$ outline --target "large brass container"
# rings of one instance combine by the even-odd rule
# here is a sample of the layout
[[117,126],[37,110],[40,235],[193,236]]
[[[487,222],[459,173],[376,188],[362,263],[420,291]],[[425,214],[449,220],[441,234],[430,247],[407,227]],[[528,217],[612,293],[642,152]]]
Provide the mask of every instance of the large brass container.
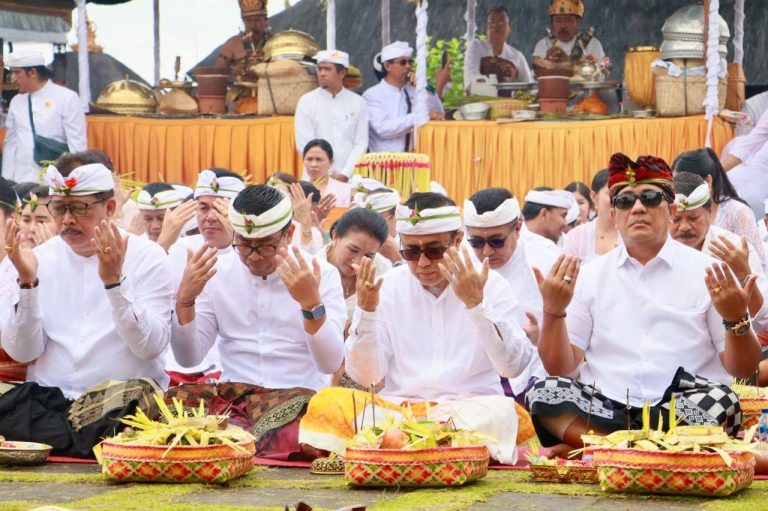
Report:
[[306,33],[295,30],[286,30],[270,37],[265,44],[264,49],[264,55],[266,60],[282,60],[286,59],[297,60],[312,57],[319,51],[319,46],[312,36]]
[[154,93],[151,88],[134,80],[130,80],[127,75],[124,79],[113,82],[107,85],[100,93],[96,103],[97,107],[119,114],[144,114],[155,113],[157,106],[157,100]]

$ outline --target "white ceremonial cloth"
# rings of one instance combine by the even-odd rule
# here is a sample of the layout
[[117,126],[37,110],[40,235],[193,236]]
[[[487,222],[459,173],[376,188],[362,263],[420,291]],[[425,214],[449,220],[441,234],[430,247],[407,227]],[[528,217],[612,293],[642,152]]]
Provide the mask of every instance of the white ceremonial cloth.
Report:
[[294,119],[296,149],[301,155],[307,143],[314,139],[323,139],[330,143],[334,154],[332,170],[351,177],[357,160],[366,152],[369,141],[368,109],[365,102],[361,96],[344,88],[335,96],[325,89],[319,87],[299,98]]
[[[413,130],[416,120],[415,112],[416,104],[416,90],[409,85],[400,90],[383,80],[364,92],[363,97],[367,104],[369,115],[369,152],[405,152],[406,135]],[[405,93],[409,95],[412,107],[409,114]],[[414,141],[411,136],[411,145]]]
[[[87,149],[86,122],[81,103],[77,94],[69,89],[53,83],[49,80],[40,90],[31,93],[34,122],[37,134],[68,144],[69,152],[79,152]],[[3,145],[2,176],[17,182],[39,182],[39,175],[41,168],[33,159],[34,142],[29,118],[28,103],[29,92],[15,95],[10,103],[6,120],[6,134]]]
[[171,285],[162,248],[155,243],[130,234],[123,269],[124,280],[120,286],[106,291],[98,273],[98,260],[96,256],[82,257],[74,253],[58,235],[33,250],[39,262],[38,274],[39,286],[31,290],[21,290],[17,313],[9,318],[2,330],[2,346],[12,358],[21,362],[35,361],[29,368],[28,379],[44,386],[59,387],[67,398],[78,398],[88,387],[110,380],[123,380],[145,377],[152,378],[162,386],[167,386],[168,379],[163,370],[164,364],[163,353],[170,339]]
[[520,306],[506,281],[495,272],[490,272],[484,291],[484,302],[469,311],[449,286],[437,298],[426,290],[411,273],[406,264],[386,272],[381,290],[379,306],[375,312],[368,312],[356,307],[346,344],[346,371],[358,384],[368,384],[386,379],[381,394],[399,399],[449,401],[484,395],[504,395],[498,376],[514,377],[522,372],[531,359],[533,347],[518,322]]
[[[494,57],[493,47],[488,40],[473,40],[469,46],[466,53],[464,63],[464,84],[465,88],[471,84],[475,77],[480,75],[481,60],[485,57]],[[533,81],[533,77],[527,62],[523,53],[505,42],[501,53],[497,57],[510,61],[517,69],[518,73],[518,77],[516,81],[526,83]]]
[[[195,365],[201,361],[218,336],[218,343],[223,373],[220,381],[241,382],[271,388],[302,387],[317,390],[330,384],[329,376],[341,366],[343,355],[343,329],[346,319],[346,314],[341,283],[337,270],[329,264],[320,262],[321,269],[320,294],[327,313],[326,321],[315,335],[305,333],[300,305],[292,298],[276,271],[264,279],[252,275],[234,251],[219,257],[216,267],[217,271],[196,301],[194,321],[181,327],[174,314],[171,342],[176,359],[183,364]],[[311,257],[304,252],[304,259],[311,263]]]
[[680,365],[689,372],[729,386],[733,380],[720,361],[719,354],[724,351],[725,335],[721,317],[714,308],[705,285],[705,269],[714,262],[713,258],[668,238],[657,256],[644,266],[630,257],[624,244],[581,267],[572,301],[567,310],[567,327],[571,343],[585,351],[586,362],[581,367],[580,380],[594,386],[608,398],[626,403],[628,390],[630,406],[642,407],[647,400],[653,405],[659,402]]

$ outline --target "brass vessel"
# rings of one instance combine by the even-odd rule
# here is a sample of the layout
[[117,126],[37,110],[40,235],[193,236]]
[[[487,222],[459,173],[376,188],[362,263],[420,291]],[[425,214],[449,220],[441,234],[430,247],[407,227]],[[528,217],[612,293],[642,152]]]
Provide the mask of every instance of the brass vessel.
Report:
[[132,79],[131,81],[127,74],[124,79],[113,82],[107,85],[100,93],[96,103],[98,107],[108,111],[120,114],[144,114],[155,113],[157,106],[157,100],[154,93],[151,88]]
[[281,60],[285,59],[300,60],[314,56],[320,49],[317,43],[311,35],[303,32],[291,29],[276,34],[269,38],[264,46],[264,56],[266,60]]

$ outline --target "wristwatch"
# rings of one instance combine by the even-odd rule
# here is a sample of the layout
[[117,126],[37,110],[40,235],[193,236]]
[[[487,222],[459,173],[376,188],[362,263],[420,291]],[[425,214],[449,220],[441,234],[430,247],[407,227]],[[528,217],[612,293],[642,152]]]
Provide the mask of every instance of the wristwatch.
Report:
[[723,320],[723,324],[726,330],[732,333],[737,336],[743,336],[747,334],[751,329],[751,325],[749,313],[748,313],[738,320],[734,322]]
[[311,310],[306,310],[302,309],[302,315],[304,319],[311,320],[319,320],[325,316],[326,312],[324,305],[322,303],[315,305]]

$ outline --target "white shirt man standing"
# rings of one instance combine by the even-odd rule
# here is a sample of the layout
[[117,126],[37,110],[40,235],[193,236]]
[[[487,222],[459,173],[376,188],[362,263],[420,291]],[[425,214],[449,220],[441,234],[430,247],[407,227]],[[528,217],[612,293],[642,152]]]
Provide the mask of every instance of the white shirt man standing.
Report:
[[46,68],[43,55],[39,53],[23,53],[13,52],[7,59],[6,63],[10,67],[13,78],[19,84],[19,93],[11,100],[6,121],[6,135],[4,140],[2,174],[5,178],[20,182],[39,182],[41,166],[34,159],[34,143],[33,126],[29,118],[34,119],[34,130],[37,135],[46,137],[66,144],[71,153],[87,150],[86,123],[82,105],[78,97],[74,92],[51,81],[51,72]]
[[297,152],[302,153],[307,143],[315,139],[324,139],[331,144],[334,154],[334,161],[331,171],[332,178],[346,182],[352,175],[356,161],[367,150],[369,134],[368,121],[368,110],[364,100],[357,94],[344,88],[343,81],[349,66],[349,57],[347,53],[336,50],[319,51],[315,57],[317,68],[318,88],[302,96],[298,103],[295,115],[295,136]]
[[[385,76],[378,84],[368,89],[363,95],[369,111],[369,151],[374,152],[407,152],[412,150],[414,141],[413,132],[418,115],[415,111],[416,105],[416,89],[410,84],[413,62],[413,49],[406,42],[398,41],[382,48],[381,61]],[[429,113],[429,119],[443,119],[443,113],[432,109]]]

